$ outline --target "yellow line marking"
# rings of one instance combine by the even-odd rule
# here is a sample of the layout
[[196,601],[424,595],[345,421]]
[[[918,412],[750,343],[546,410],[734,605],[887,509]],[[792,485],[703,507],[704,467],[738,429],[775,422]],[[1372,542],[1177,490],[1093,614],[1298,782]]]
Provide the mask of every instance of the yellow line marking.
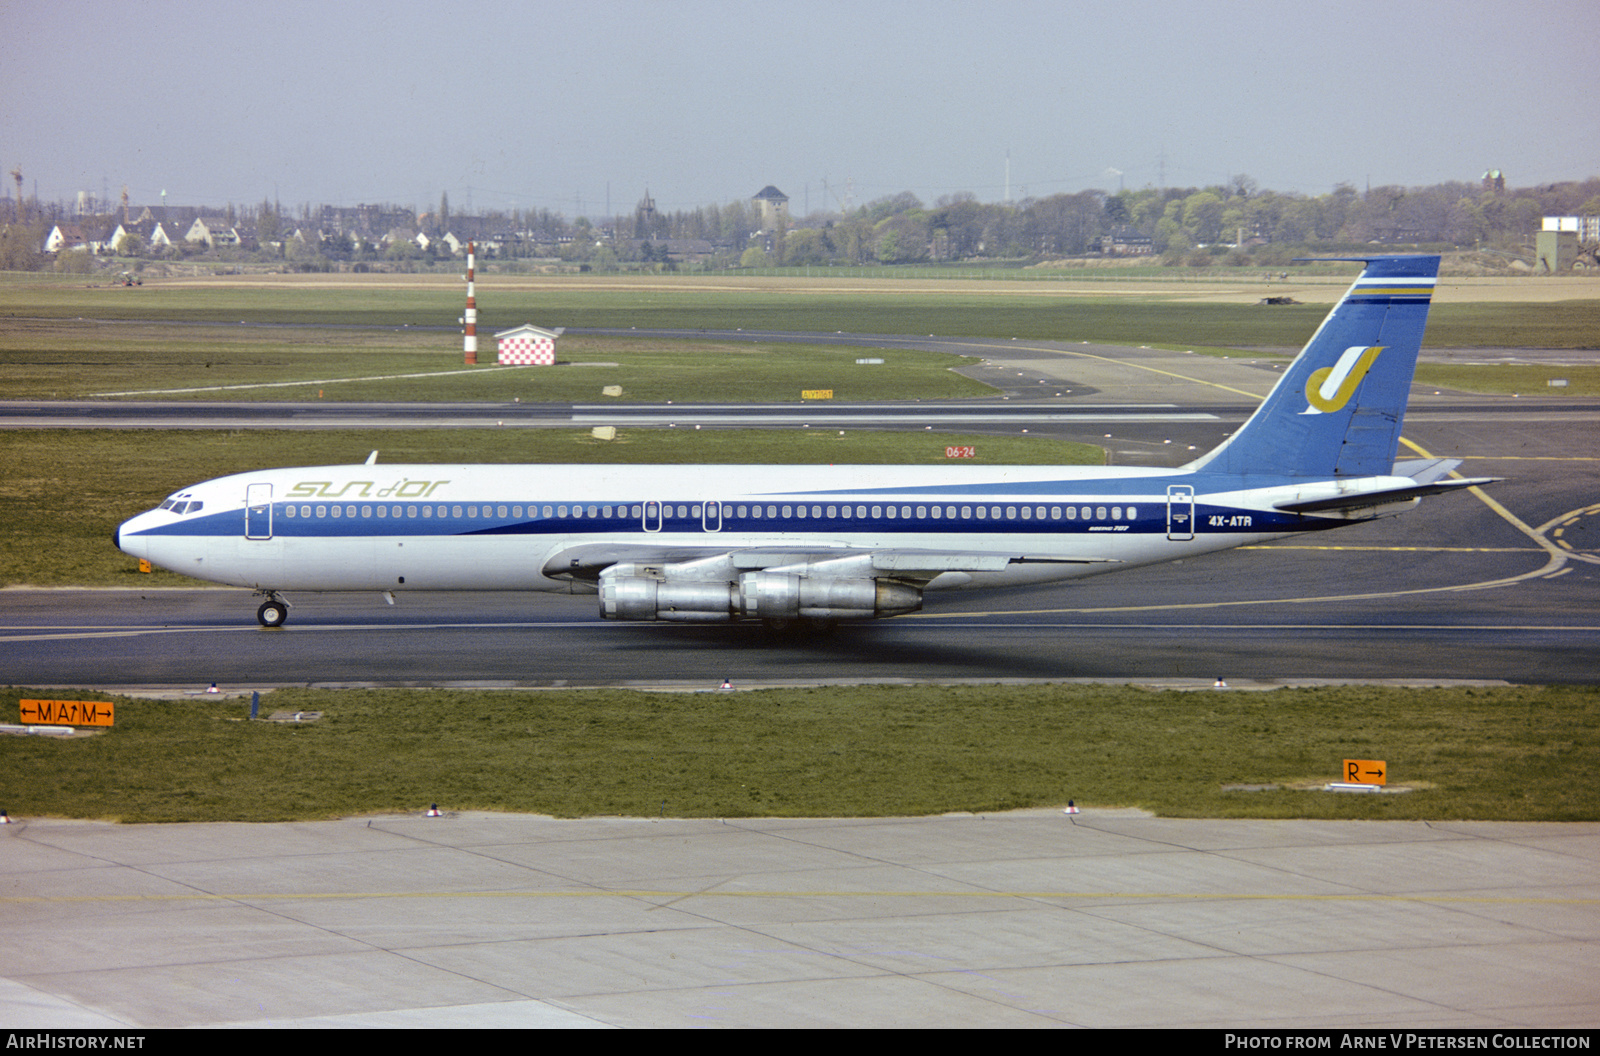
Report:
[[[1035,351],[1089,359],[1144,371],[1201,385],[1248,397],[1258,401],[1265,398],[1262,394],[1246,391],[1216,382],[1208,381],[1149,366],[1111,357],[1063,349],[1016,345],[1009,350]],[[991,345],[980,345],[961,342],[955,342],[967,347],[984,349],[1002,358],[1006,349],[996,349]]]
[[1473,548],[1465,547],[1419,546],[1362,546],[1253,544],[1236,547],[1241,550],[1332,550],[1398,552],[1414,552],[1508,553],[1533,553],[1535,548],[1523,547]]
[[1592,456],[1519,456],[1497,455],[1452,455],[1465,460],[1510,461],[1579,461],[1583,462],[1600,461],[1600,457]]
[[[1565,563],[1567,556],[1543,535],[1549,524],[1540,529],[1534,529],[1477,486],[1467,489],[1494,512],[1549,553],[1552,559],[1547,566],[1539,571],[1489,584],[1508,583],[1555,571]],[[1398,441],[1426,459],[1437,457],[1402,435]],[[1458,479],[1466,479],[1458,472],[1452,471],[1452,476]]]

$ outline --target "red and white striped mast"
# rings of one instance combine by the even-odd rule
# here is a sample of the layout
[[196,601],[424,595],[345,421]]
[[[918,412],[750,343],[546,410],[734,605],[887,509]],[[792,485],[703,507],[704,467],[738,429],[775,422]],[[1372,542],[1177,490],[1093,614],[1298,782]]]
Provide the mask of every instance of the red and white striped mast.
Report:
[[474,285],[475,261],[475,242],[469,241],[467,248],[467,299],[464,320],[464,362],[469,365],[477,365],[477,342],[476,331],[477,315]]

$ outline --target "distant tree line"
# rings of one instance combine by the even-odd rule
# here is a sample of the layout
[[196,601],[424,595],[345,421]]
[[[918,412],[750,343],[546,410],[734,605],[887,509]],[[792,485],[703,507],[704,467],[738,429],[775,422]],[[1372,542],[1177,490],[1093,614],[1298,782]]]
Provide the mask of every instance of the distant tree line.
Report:
[[[1313,246],[1392,244],[1525,251],[1545,215],[1600,215],[1600,177],[1519,189],[1474,182],[1453,182],[1424,187],[1383,186],[1363,192],[1345,183],[1318,197],[1265,190],[1242,174],[1219,186],[1064,193],[1010,203],[982,203],[970,192],[943,196],[930,206],[906,191],[855,208],[783,219],[765,226],[754,201],[744,200],[681,211],[657,211],[647,195],[634,213],[599,222],[540,209],[459,213],[442,194],[435,212],[383,205],[337,208],[306,203],[287,209],[273,201],[206,212],[239,223],[244,241],[227,247],[152,247],[135,238],[121,249],[124,256],[210,256],[223,260],[280,260],[307,271],[370,262],[407,268],[459,256],[465,241],[476,241],[484,259],[556,258],[600,269],[677,266],[689,256],[703,267],[815,266],[990,261],[1036,262],[1104,254],[1146,254],[1167,263],[1275,264]],[[0,201],[0,270],[52,266],[39,247],[53,224],[71,219],[64,206]]]

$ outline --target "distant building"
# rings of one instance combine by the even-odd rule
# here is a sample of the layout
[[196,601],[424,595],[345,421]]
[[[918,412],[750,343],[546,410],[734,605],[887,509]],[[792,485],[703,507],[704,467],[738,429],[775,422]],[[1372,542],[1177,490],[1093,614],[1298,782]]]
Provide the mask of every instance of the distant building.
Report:
[[90,241],[82,225],[75,223],[63,223],[54,226],[44,241],[44,251],[53,253],[65,250],[91,250]]
[[1503,193],[1505,188],[1505,179],[1502,171],[1497,169],[1490,169],[1485,172],[1481,179],[1483,190],[1495,193]]
[[1574,267],[1592,268],[1600,264],[1600,216],[1546,216],[1535,240],[1536,271],[1545,274],[1570,272]]
[[758,208],[761,232],[771,232],[781,225],[787,227],[789,219],[788,204],[789,198],[773,185],[768,185],[752,197]]
[[555,365],[555,342],[564,329],[546,330],[527,323],[512,329],[495,333],[497,348],[497,362],[502,365]]
[[1600,242],[1600,216],[1547,216],[1543,218],[1542,231],[1572,232],[1581,242]]
[[1110,256],[1152,255],[1154,251],[1152,238],[1130,227],[1119,227],[1101,237],[1101,253]]
[[242,241],[240,233],[233,224],[223,217],[202,217],[196,217],[184,237],[184,241],[206,245],[212,248],[219,246],[238,246]]

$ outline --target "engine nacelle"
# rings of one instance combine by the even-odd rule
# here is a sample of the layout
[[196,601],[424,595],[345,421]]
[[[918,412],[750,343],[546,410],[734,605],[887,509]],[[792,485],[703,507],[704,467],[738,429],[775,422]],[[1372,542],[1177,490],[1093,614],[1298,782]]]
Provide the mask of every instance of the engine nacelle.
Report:
[[738,605],[746,617],[769,619],[859,619],[891,616],[921,610],[922,591],[914,586],[884,580],[807,577],[776,572],[752,572],[741,575],[738,585]]
[[600,578],[600,615],[607,619],[686,622],[721,622],[733,619],[735,615],[732,584],[715,581],[671,581],[644,575],[611,575],[609,568]]
[[748,572],[733,582],[724,579],[673,576],[674,566],[648,567],[635,564],[618,564],[603,571],[599,581],[600,615],[605,619],[683,622],[721,622],[744,618],[781,620],[804,619],[866,619],[891,616],[921,610],[922,589],[904,583],[866,578],[809,577],[779,572]]

